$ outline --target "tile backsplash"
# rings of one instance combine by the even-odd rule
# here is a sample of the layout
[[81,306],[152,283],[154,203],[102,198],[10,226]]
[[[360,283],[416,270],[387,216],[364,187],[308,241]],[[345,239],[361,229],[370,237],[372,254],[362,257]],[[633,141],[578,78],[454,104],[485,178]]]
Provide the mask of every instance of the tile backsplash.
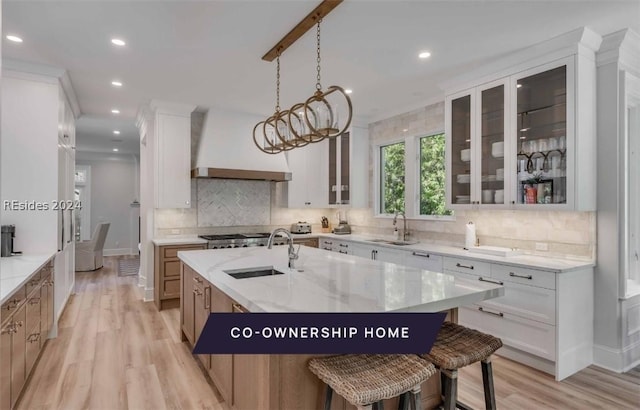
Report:
[[271,188],[270,183],[263,181],[255,181],[212,179],[202,179],[197,181],[197,227],[225,227],[241,225],[269,225],[270,219]]

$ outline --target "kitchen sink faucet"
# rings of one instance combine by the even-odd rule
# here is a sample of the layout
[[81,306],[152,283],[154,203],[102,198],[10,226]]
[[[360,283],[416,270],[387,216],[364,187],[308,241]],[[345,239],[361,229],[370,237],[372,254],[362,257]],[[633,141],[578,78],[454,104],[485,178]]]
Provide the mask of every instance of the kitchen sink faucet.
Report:
[[288,267],[295,270],[294,261],[298,259],[298,255],[300,248],[300,244],[297,251],[294,248],[293,243],[293,239],[292,235],[290,231],[284,228],[276,228],[271,234],[268,240],[268,244],[267,245],[268,249],[272,248],[274,237],[279,233],[283,233],[287,235],[289,248],[288,249]]
[[397,222],[397,219],[398,215],[401,215],[403,219],[403,240],[404,242],[408,241],[409,233],[407,229],[407,222],[406,217],[404,212],[396,211],[394,217],[393,221],[393,225],[396,226]]

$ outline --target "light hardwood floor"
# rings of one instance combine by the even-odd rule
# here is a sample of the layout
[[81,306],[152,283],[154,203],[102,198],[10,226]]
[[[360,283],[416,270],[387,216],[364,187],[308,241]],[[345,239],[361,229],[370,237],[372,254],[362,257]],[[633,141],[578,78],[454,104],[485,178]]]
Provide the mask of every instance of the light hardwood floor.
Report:
[[[76,273],[77,293],[72,297],[60,321],[59,338],[49,340],[18,405],[18,409],[102,409],[106,410],[127,409],[228,409],[215,389],[210,385],[185,345],[179,339],[179,312],[176,308],[158,312],[153,303],[142,303],[135,276],[117,277],[117,257],[107,257],[104,268],[97,272]],[[503,358],[494,357],[494,377],[498,409],[640,409],[640,367],[622,376],[593,366],[561,382],[556,382],[551,376]],[[484,408],[480,366],[472,365],[461,371],[459,400],[475,408]]]

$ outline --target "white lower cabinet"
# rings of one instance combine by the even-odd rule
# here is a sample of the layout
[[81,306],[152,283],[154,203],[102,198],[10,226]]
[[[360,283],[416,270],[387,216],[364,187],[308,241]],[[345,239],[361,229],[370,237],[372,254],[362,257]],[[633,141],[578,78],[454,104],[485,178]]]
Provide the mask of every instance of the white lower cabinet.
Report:
[[444,271],[459,278],[502,284],[506,290],[504,296],[461,308],[458,319],[460,324],[501,338],[504,345],[498,354],[555,375],[557,380],[562,380],[592,363],[593,333],[593,269],[559,273],[495,263],[491,263],[464,258],[444,257]]
[[434,272],[443,272],[443,256],[420,251],[405,251],[404,260],[404,265],[413,267]]
[[326,250],[340,253],[345,254],[352,254],[351,250],[353,243],[349,241],[338,240],[331,238],[321,238],[319,242],[319,248]]

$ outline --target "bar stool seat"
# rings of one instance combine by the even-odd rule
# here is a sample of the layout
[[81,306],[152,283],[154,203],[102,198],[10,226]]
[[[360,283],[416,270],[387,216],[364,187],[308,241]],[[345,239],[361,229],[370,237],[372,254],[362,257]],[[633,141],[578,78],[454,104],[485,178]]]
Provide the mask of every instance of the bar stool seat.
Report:
[[325,410],[330,408],[332,390],[334,390],[350,403],[361,408],[410,392],[417,396],[415,402],[419,403],[420,385],[436,372],[434,365],[416,355],[404,354],[382,355],[368,354],[360,355],[342,355],[314,358],[309,361],[309,369],[327,384],[327,401],[325,405]]
[[430,361],[441,370],[442,384],[445,402],[444,406],[445,410],[452,410],[456,408],[469,409],[464,404],[457,402],[457,370],[477,361],[481,361],[486,409],[496,409],[490,356],[503,345],[501,339],[466,327],[449,322],[444,322],[439,332],[431,351],[422,356]]

